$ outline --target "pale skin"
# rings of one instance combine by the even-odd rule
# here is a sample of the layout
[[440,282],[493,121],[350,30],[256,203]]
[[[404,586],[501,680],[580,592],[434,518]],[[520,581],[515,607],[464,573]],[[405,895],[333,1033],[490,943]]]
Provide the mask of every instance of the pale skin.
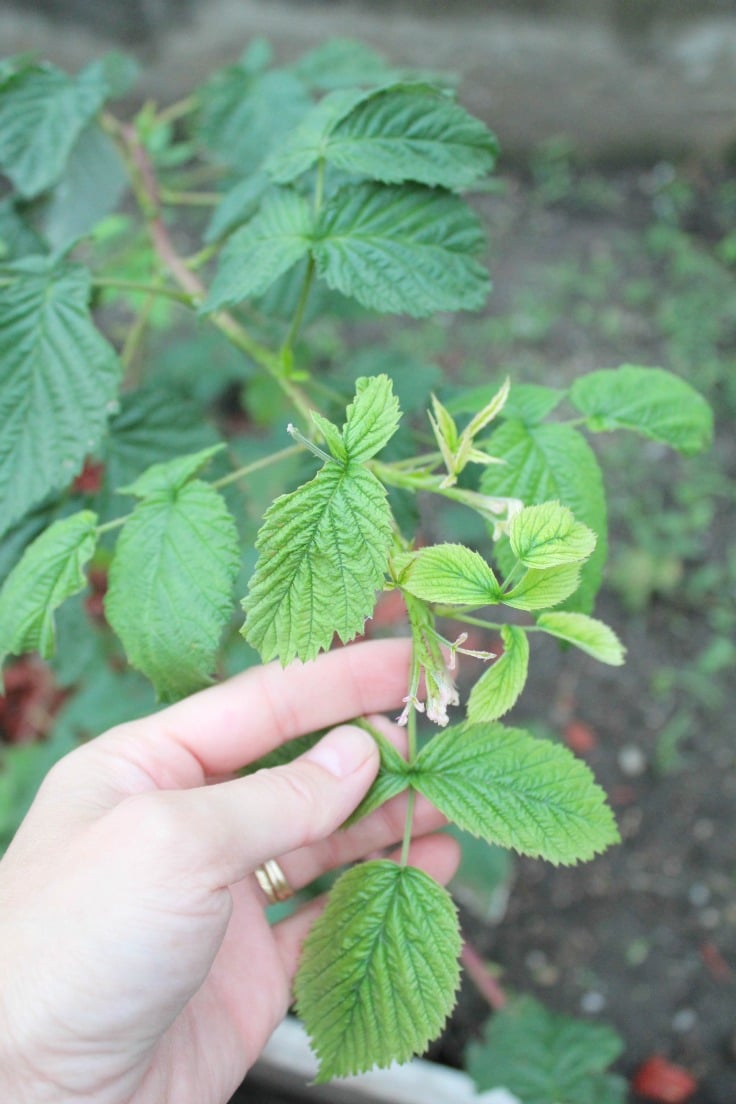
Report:
[[[225,1104],[287,1010],[301,943],[324,903],[316,900],[273,927],[265,918],[266,899],[251,872],[265,860],[276,857],[295,890],[329,869],[391,847],[402,837],[405,805],[400,797],[349,830],[338,829],[366,792],[378,770],[378,750],[368,734],[347,722],[358,716],[399,710],[409,678],[410,644],[385,640],[341,649],[308,665],[258,667],[147,718],[114,729],[65,757],[50,773],[0,866],[0,1100],[23,1104],[166,1104]],[[418,802],[410,861],[445,883],[457,865],[457,846],[450,837],[429,835],[442,822],[435,810]],[[232,773],[296,735],[336,725],[315,749],[288,765],[236,779]],[[401,747],[400,730],[375,716],[372,720]]]

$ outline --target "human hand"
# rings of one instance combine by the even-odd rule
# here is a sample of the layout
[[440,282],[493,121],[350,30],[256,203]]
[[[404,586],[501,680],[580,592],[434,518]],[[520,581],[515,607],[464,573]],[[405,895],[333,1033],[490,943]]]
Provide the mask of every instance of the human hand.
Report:
[[[68,755],[52,769],[0,866],[0,1099],[22,1104],[92,1101],[96,1104],[225,1104],[287,1010],[300,946],[322,904],[313,902],[271,927],[264,914],[265,898],[251,872],[264,861],[276,857],[295,890],[326,871],[397,842],[403,830],[403,799],[399,797],[354,827],[335,832],[367,791],[379,767],[376,746],[362,729],[345,725],[328,734],[314,749],[289,765],[232,780],[231,773],[295,736],[364,714],[398,707],[406,692],[410,655],[408,641],[382,641],[341,649],[307,665],[257,667],[147,718],[118,727]],[[445,882],[457,863],[456,843],[444,835],[415,840],[410,860]],[[438,813],[419,801],[414,831],[426,834],[442,823]],[[399,742],[399,731],[383,722],[383,729]]]

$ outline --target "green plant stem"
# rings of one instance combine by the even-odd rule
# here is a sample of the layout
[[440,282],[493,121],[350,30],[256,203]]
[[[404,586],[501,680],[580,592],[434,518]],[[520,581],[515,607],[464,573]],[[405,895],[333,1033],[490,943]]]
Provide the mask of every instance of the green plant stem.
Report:
[[412,839],[414,807],[415,807],[416,792],[413,788],[409,788],[407,796],[407,800],[406,817],[400,859],[399,861],[401,866],[408,866],[408,861],[409,851]]
[[173,122],[192,113],[197,109],[198,103],[196,96],[192,95],[183,98],[173,103],[160,111],[157,116],[158,122],[165,124]]
[[[146,220],[147,229],[154,251],[166,270],[183,291],[188,295],[192,306],[200,304],[206,298],[206,288],[197,275],[191,271],[183,257],[176,251],[162,216],[160,191],[153,165],[133,126],[119,122],[115,117],[106,112],[102,116],[102,125],[115,141],[125,162],[135,197]],[[281,358],[252,337],[239,321],[227,312],[216,312],[207,318],[234,345],[249,356],[254,362],[271,376],[301,416],[308,422],[311,407],[307,398],[295,384],[284,376]]]
[[212,488],[220,489],[233,483],[266,467],[295,455],[303,450],[303,446],[299,444],[294,444],[242,467],[211,483]]
[[[400,860],[400,866],[407,866],[409,850],[412,838],[414,809],[415,805],[415,791],[410,787],[407,799],[406,815]],[[414,705],[410,704],[407,722],[407,738],[408,742],[407,759],[410,766],[414,764],[417,755],[416,712]],[[411,686],[414,687],[418,680],[416,649],[413,649]]]
[[298,303],[288,332],[281,349],[282,363],[291,358],[292,351],[302,324],[313,280],[315,269],[314,258],[310,255]]
[[94,277],[92,282],[94,287],[102,290],[106,289],[119,290],[135,294],[166,298],[176,301],[188,306],[192,306],[192,296],[183,291],[157,284],[149,284],[137,281],[104,277]]
[[146,300],[126,338],[121,354],[121,361],[126,379],[128,383],[138,382],[137,377],[138,373],[133,370],[136,355],[144,338],[156,300],[155,294],[150,294]]
[[222,198],[222,194],[215,192],[203,192],[179,191],[161,188],[159,192],[160,198],[163,204],[181,206],[199,206],[212,207],[218,205]]

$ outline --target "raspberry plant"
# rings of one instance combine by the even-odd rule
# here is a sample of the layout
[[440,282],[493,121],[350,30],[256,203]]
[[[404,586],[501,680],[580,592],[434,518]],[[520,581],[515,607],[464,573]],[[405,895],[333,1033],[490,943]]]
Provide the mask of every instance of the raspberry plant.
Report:
[[[582,375],[568,390],[498,381],[444,403],[433,394],[423,425],[405,424],[390,374],[324,378],[302,335],[321,308],[417,316],[481,308],[489,289],[481,221],[461,193],[478,187],[495,165],[496,142],[483,123],[466,113],[440,78],[397,70],[357,44],[331,43],[289,68],[271,68],[265,44],[255,42],[241,60],[169,108],[147,104],[126,122],[107,107],[134,79],[130,64],[112,56],[72,77],[22,56],[0,65],[0,168],[8,185],[0,207],[0,407],[4,429],[0,451],[4,584],[0,596],[0,656],[55,652],[55,610],[86,588],[88,567],[107,575],[104,627],[82,620],[81,634],[95,634],[113,665],[122,663],[116,645],[166,702],[190,694],[226,667],[240,579],[245,638],[262,660],[311,661],[337,638],[345,644],[363,632],[382,590],[401,593],[413,643],[413,663],[401,720],[409,733],[406,759],[377,732],[382,768],[354,821],[405,790],[409,795],[401,861],[370,861],[343,874],[306,942],[295,995],[326,1079],[409,1058],[440,1032],[457,990],[460,941],[455,908],[446,891],[407,862],[415,794],[423,794],[456,825],[489,842],[555,863],[586,861],[619,839],[612,814],[589,769],[567,749],[500,722],[525,688],[534,634],[551,635],[614,667],[625,653],[613,630],[591,615],[606,555],[606,512],[601,472],[582,431],[631,430],[688,454],[708,445],[711,411],[688,383],[660,369],[629,366]],[[168,323],[174,309],[223,335],[238,354],[226,382],[267,380],[282,439],[239,463],[236,442],[213,432],[200,413],[146,377],[145,332]],[[418,546],[412,500],[418,496],[459,504],[485,519],[489,539],[481,549],[453,541]],[[465,717],[449,725],[449,710],[461,705],[452,670],[471,625],[500,635],[501,653],[468,649],[486,663],[464,702]],[[296,477],[266,511],[255,540],[255,567],[245,519],[251,490],[268,468],[296,463]],[[122,239],[110,214],[122,200],[139,214],[124,216]],[[416,714],[440,728],[419,748]],[[202,363],[196,386],[207,392],[208,363]]]

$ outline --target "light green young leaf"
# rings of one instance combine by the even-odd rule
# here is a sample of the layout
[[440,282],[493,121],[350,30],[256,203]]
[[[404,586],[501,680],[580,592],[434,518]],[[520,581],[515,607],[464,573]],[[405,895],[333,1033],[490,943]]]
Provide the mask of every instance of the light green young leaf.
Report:
[[343,434],[337,426],[327,418],[315,411],[311,411],[311,417],[316,427],[322,435],[333,457],[343,464],[347,459],[347,452],[343,438]]
[[10,573],[0,593],[0,665],[8,654],[18,655],[35,649],[47,660],[53,654],[55,642],[54,612],[63,601],[82,590],[86,584],[84,567],[93,555],[97,539],[96,528],[97,516],[90,511],[81,511],[54,523],[29,545],[18,563]]
[[500,600],[501,589],[491,568],[479,553],[462,545],[448,543],[433,546],[414,552],[396,554],[393,559],[400,587],[424,601],[437,603],[471,607],[478,607],[496,603]]
[[[481,478],[481,488],[484,494],[516,497],[529,504],[557,499],[571,510],[576,518],[595,532],[598,538],[595,550],[582,569],[580,587],[568,602],[568,607],[587,612],[591,610],[600,583],[607,546],[606,504],[601,473],[595,455],[583,437],[572,427],[560,424],[527,425],[519,419],[508,419],[483,443],[491,454],[506,461],[505,465],[492,465],[485,469]],[[514,560],[509,551],[508,568]],[[514,388],[509,401],[513,401]]]
[[627,1088],[624,1078],[603,1072],[623,1051],[622,1039],[611,1028],[548,1011],[532,997],[525,996],[513,1000],[488,1021],[482,1041],[472,1043],[468,1049],[467,1070],[480,1091],[503,1087],[528,1104],[626,1104]]
[[385,446],[396,431],[401,415],[398,400],[393,393],[392,381],[386,374],[371,377],[361,377],[356,382],[356,392],[354,400],[347,408],[343,436],[348,456],[352,461],[364,461],[371,458]]
[[259,213],[247,224],[231,236],[221,254],[217,273],[201,310],[208,313],[263,293],[282,275],[310,251],[312,227],[312,216],[306,200],[295,192],[283,189],[268,194]]
[[3,502],[0,532],[6,531],[14,521],[51,492],[69,484],[100,439],[117,392],[121,367],[113,350],[95,328],[89,314],[90,274],[79,266],[33,257],[3,269],[13,283],[0,289],[0,362],[4,366],[0,382],[0,498]]
[[296,657],[307,661],[329,646],[335,633],[345,642],[360,632],[375,603],[375,590],[382,584],[392,538],[391,519],[386,492],[374,475],[358,464],[328,461],[313,479],[292,493],[279,497],[267,511],[256,544],[260,555],[243,606],[247,615],[243,633],[250,644],[259,651],[264,662],[278,657],[284,665]]
[[118,488],[119,492],[141,498],[145,498],[155,494],[176,493],[202,471],[212,458],[226,447],[224,443],[218,443],[192,454],[178,457],[169,461],[153,464],[129,485]]
[[371,727],[371,732],[379,747],[381,766],[378,775],[362,801],[341,827],[349,826],[360,820],[409,787],[410,783],[410,767],[387,738]]
[[95,63],[84,70],[74,79],[52,65],[36,65],[22,69],[0,87],[0,167],[24,198],[33,198],[56,183],[62,175],[68,158],[79,136],[112,92],[104,63]]
[[313,250],[319,273],[329,286],[375,310],[422,317],[434,312],[478,308],[484,303],[489,287],[487,272],[475,256],[485,245],[480,221],[459,197],[416,185],[390,186],[367,183],[341,189],[323,209],[315,235]]
[[447,892],[420,870],[383,860],[364,863],[345,872],[331,890],[327,907],[307,936],[295,984],[296,1004],[320,1062],[317,1083],[403,1061],[423,1051],[430,1040],[439,1034],[453,1006],[459,979],[460,936],[455,908]]
[[624,664],[625,648],[612,629],[601,621],[580,613],[570,612],[551,612],[542,614],[537,619],[537,625],[547,633],[573,644],[599,661],[611,665],[618,666]]
[[495,721],[509,711],[517,701],[527,680],[529,659],[529,644],[526,632],[519,627],[507,625],[501,628],[504,651],[481,676],[473,687],[467,705],[468,720],[473,723]]
[[505,727],[497,723],[456,725],[437,734],[421,751],[415,765],[412,784],[450,820],[472,834],[530,856],[544,858],[556,864],[571,864],[586,860],[619,840],[614,818],[589,768],[566,748],[550,741],[537,739],[522,730]]
[[503,603],[514,608],[530,611],[551,608],[561,603],[579,588],[581,577],[581,568],[579,564],[573,563],[540,570],[531,569],[526,572],[518,584],[505,594],[502,599]]
[[526,507],[514,516],[509,523],[509,538],[511,549],[517,559],[529,568],[544,569],[568,563],[574,563],[587,559],[593,552],[596,542],[596,534],[585,525],[576,520],[571,510],[556,501],[548,501],[538,505]]
[[588,428],[597,432],[622,428],[631,430],[669,446],[688,456],[701,452],[711,444],[713,432],[713,415],[709,404],[689,383],[670,372],[659,369],[625,365],[617,369],[592,372],[577,379],[570,390],[570,400],[588,418]]
[[240,565],[237,528],[220,494],[206,484],[197,480],[178,486],[161,484],[137,505],[118,538],[110,571],[105,606],[108,621],[121,640],[131,663],[152,681],[160,698],[170,700],[182,697],[204,685],[212,674],[220,636],[232,610],[231,590]]

